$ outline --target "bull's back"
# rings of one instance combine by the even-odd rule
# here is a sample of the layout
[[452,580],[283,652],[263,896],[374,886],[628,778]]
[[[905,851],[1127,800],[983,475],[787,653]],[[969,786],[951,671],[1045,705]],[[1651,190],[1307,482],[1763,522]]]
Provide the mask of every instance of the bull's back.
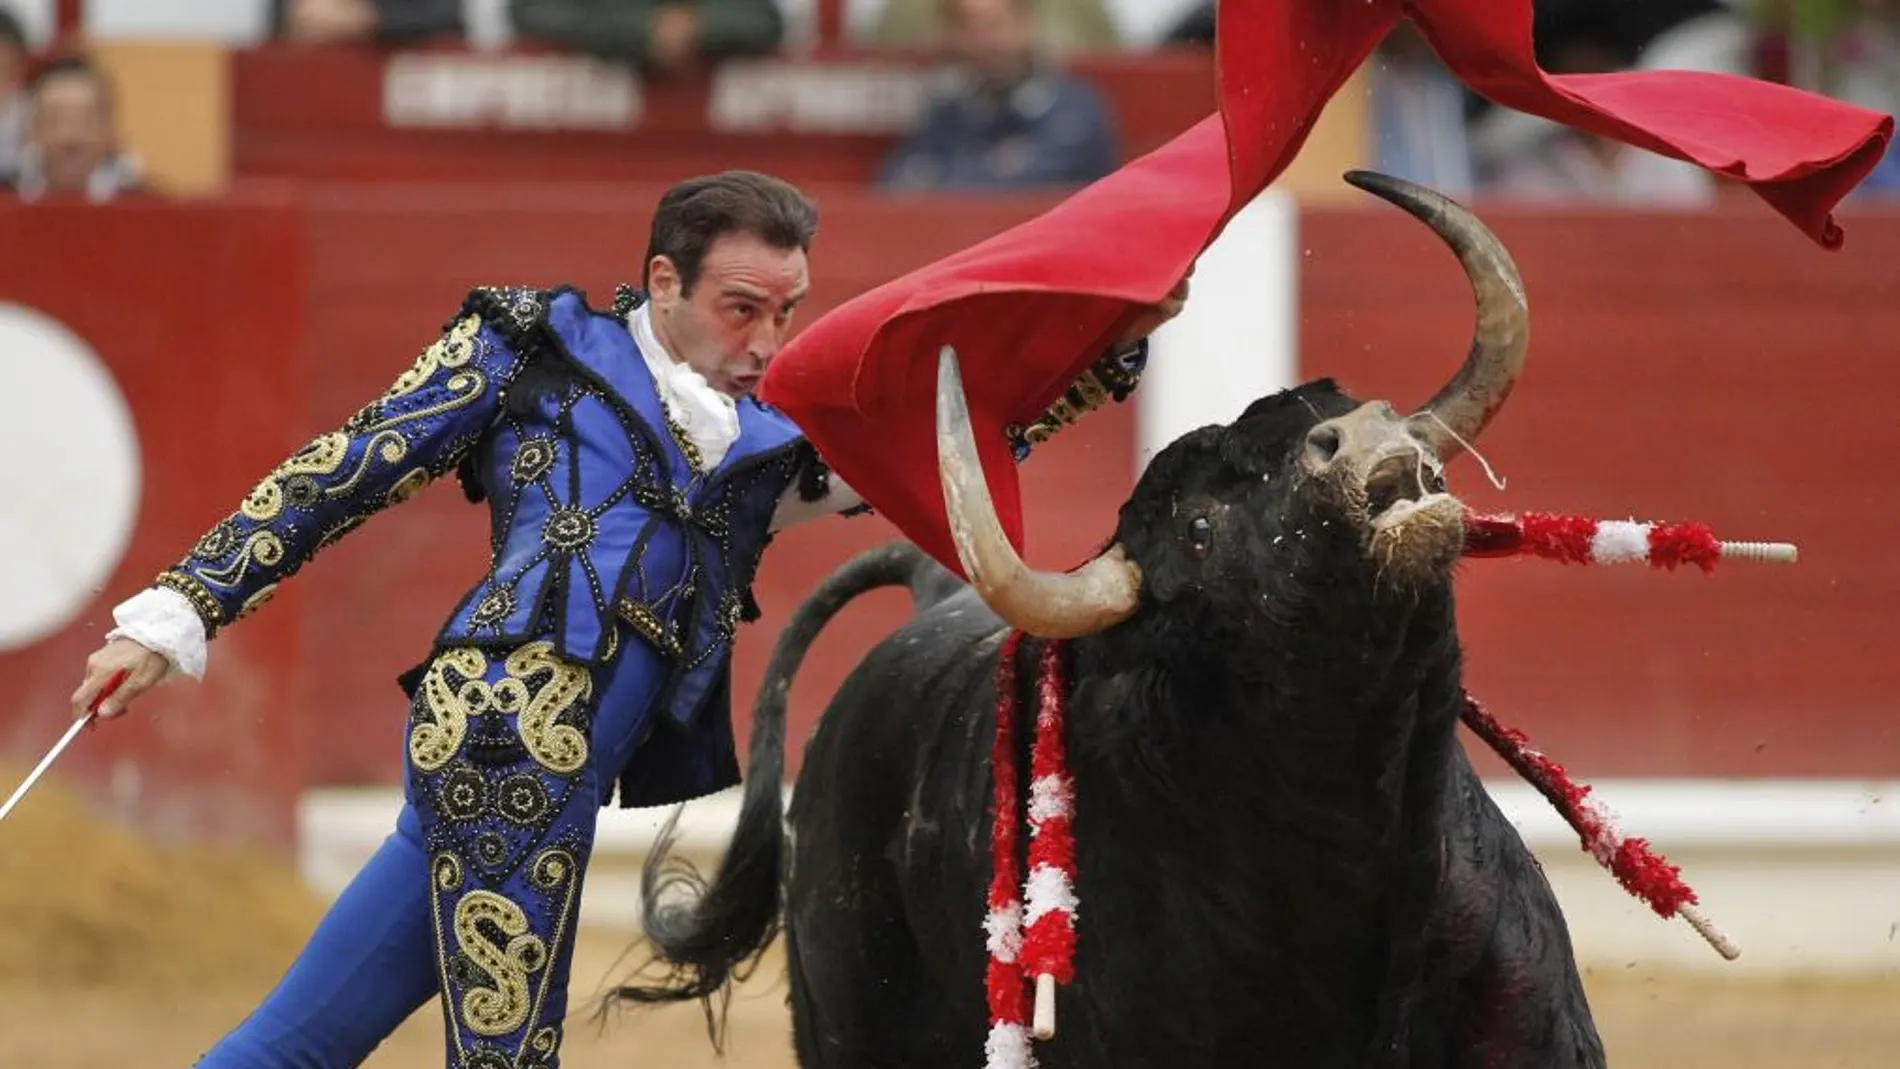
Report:
[[807,746],[791,812],[793,826],[825,839],[849,832],[863,834],[874,824],[881,835],[901,820],[920,768],[952,762],[968,771],[971,782],[988,783],[986,767],[976,767],[977,759],[987,757],[987,739],[976,738],[993,724],[992,686],[998,651],[1006,635],[1005,625],[968,589],[927,606],[917,616],[874,646],[850,673],[833,696]]

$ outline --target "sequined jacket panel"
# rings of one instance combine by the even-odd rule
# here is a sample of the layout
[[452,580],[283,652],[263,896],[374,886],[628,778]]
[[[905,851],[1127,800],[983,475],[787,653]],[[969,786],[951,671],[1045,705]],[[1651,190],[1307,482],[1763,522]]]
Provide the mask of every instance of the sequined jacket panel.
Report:
[[617,617],[659,648],[675,666],[659,704],[677,723],[688,724],[703,710],[726,669],[738,623],[757,616],[749,593],[775,510],[785,492],[816,457],[795,424],[749,397],[738,400],[739,437],[718,465],[702,473],[691,440],[671,421],[625,320],[642,296],[623,287],[610,313],[594,310],[572,289],[550,293],[541,321],[519,332],[516,344],[539,354],[492,430],[470,455],[461,475],[470,496],[491,501],[492,568],[449,617],[438,644],[506,645],[546,634],[572,660],[599,665],[615,652]]
[[324,547],[449,471],[457,471],[470,499],[489,502],[492,550],[489,570],[462,598],[438,633],[436,646],[469,645],[503,648],[547,638],[569,660],[599,667],[616,653],[621,621],[661,649],[673,665],[660,705],[677,723],[687,724],[722,698],[736,624],[758,615],[749,591],[779,499],[795,481],[812,497],[822,492],[823,466],[790,420],[749,398],[739,403],[740,436],[718,466],[702,474],[690,458],[691,441],[671,423],[625,321],[641,295],[623,286],[610,312],[593,310],[577,290],[479,290],[470,295],[443,333],[382,397],[286,459],[157,582],[190,598],[210,635],[255,609]]

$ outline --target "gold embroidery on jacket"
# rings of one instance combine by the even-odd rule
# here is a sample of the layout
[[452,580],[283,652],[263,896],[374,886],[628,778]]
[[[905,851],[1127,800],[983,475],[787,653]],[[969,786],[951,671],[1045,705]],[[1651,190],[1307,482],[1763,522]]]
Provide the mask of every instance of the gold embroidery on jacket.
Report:
[[472,314],[463,317],[424,351],[408,371],[404,372],[380,399],[386,402],[412,393],[442,368],[461,368],[474,356],[475,347],[474,343],[482,324],[481,317]]
[[241,583],[253,563],[265,568],[275,567],[284,558],[284,545],[275,533],[267,529],[258,529],[249,535],[233,560],[223,568],[202,570],[201,577],[204,582],[227,588],[236,587]]
[[[275,519],[282,513],[286,500],[286,483],[301,476],[311,478],[333,474],[346,459],[351,437],[344,432],[330,432],[313,439],[262,479],[241,504],[241,511],[248,518],[263,524]],[[299,481],[296,488],[307,490],[309,484]]]
[[[473,363],[481,347],[482,317],[466,314],[428,346],[377,400],[357,411],[339,429],[316,436],[275,467],[246,494],[235,511],[200,538],[187,559],[161,573],[156,583],[185,594],[206,624],[208,638],[221,626],[264,603],[253,588],[282,582],[323,549],[381,509],[410,499],[442,473],[452,469],[477,436],[472,426],[449,438],[447,428],[428,430],[423,424],[479,402],[489,391],[489,374]],[[308,514],[326,502],[344,502],[344,513]],[[405,400],[418,408],[394,411]]]

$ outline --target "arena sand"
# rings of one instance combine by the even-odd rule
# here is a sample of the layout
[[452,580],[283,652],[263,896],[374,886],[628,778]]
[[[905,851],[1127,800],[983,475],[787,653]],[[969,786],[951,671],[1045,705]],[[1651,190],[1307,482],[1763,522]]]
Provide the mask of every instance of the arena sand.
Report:
[[[0,828],[0,1067],[14,1069],[184,1069],[273,984],[323,910],[284,864],[246,854],[200,849],[160,849],[100,820],[50,778]],[[1884,981],[1725,982],[1658,974],[1639,965],[1585,977],[1615,1069],[1892,1069],[1900,1044],[1900,977]],[[726,1058],[713,1055],[696,1005],[595,1017],[600,993],[626,973],[628,933],[584,924],[572,985],[574,996],[563,1063],[569,1069],[792,1069],[781,960],[775,954],[733,1001]],[[440,1008],[432,1001],[367,1062],[367,1069],[438,1069],[442,1066]],[[2,767],[8,791],[22,769]]]

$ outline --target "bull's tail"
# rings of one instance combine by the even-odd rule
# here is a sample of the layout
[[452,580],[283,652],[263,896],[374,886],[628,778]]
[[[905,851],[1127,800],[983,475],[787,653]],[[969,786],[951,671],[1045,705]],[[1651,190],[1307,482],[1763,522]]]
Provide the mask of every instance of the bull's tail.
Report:
[[790,685],[807,652],[827,623],[852,600],[875,589],[907,585],[919,606],[939,598],[955,585],[955,578],[908,542],[895,542],[861,553],[827,577],[793,614],[778,639],[767,665],[755,705],[742,805],[735,832],[714,878],[708,884],[687,860],[669,860],[680,810],[676,810],[661,832],[642,871],[643,929],[653,953],[647,965],[659,965],[663,977],[651,983],[630,982],[611,991],[608,1000],[641,1003],[703,1001],[714,1048],[721,1047],[725,1011],[733,984],[747,979],[780,929],[784,835],[784,779],[786,715]]

